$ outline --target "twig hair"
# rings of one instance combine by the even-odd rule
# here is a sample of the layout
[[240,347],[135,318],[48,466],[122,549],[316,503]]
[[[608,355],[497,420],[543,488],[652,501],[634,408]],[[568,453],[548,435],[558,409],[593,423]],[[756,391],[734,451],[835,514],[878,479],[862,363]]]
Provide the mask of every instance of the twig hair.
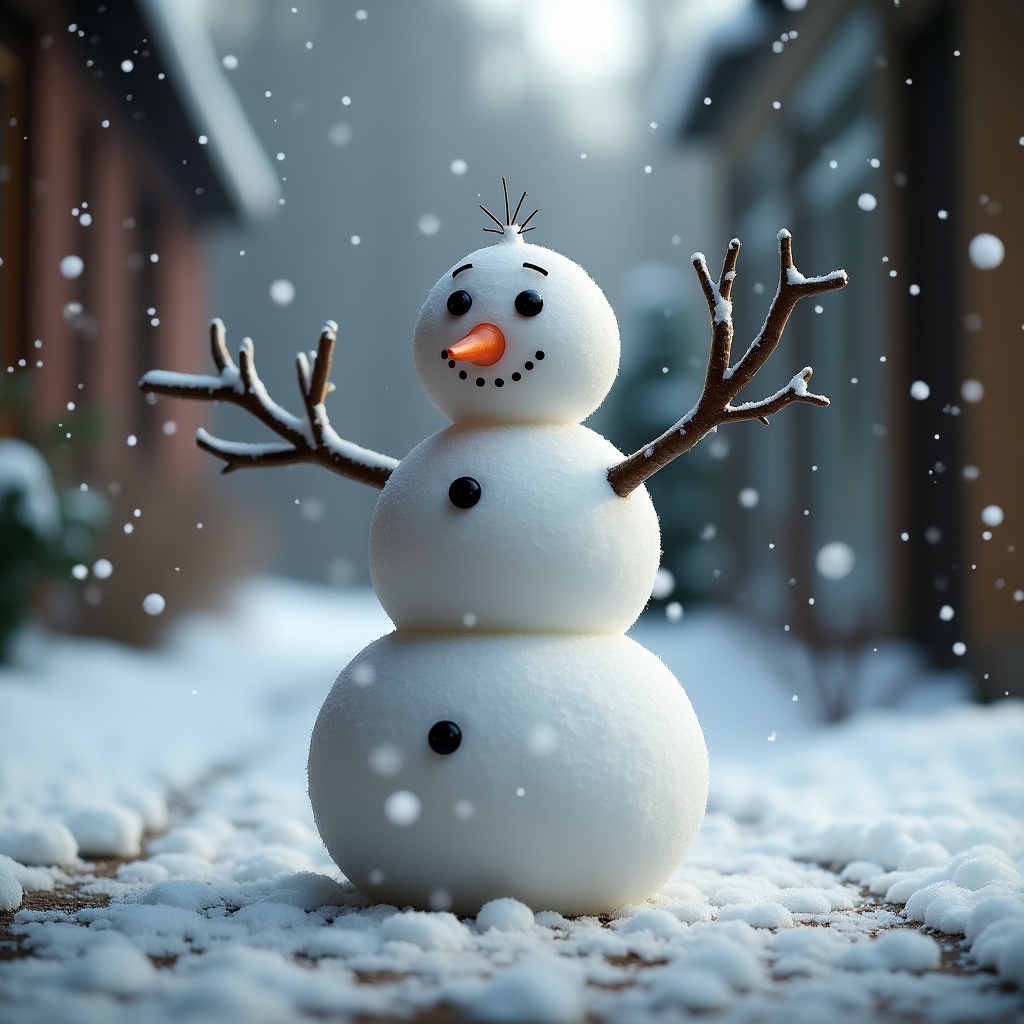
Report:
[[498,227],[483,227],[484,231],[503,235],[506,227],[517,226],[517,232],[521,235],[536,228],[527,226],[534,216],[539,212],[539,208],[534,210],[520,226],[515,223],[528,192],[523,192],[515,208],[514,212],[510,214],[509,198],[506,179],[502,176],[502,182],[505,211],[505,220],[504,225],[491,211],[480,203],[480,208]]

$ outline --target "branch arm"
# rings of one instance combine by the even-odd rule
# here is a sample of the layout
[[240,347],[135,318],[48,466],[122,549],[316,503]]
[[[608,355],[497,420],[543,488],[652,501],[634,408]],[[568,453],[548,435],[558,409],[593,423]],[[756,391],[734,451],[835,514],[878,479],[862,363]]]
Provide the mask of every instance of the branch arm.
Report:
[[312,369],[304,353],[298,356],[298,377],[308,421],[297,418],[273,400],[256,371],[252,339],[243,339],[236,367],[225,345],[223,322],[215,319],[211,325],[211,352],[218,375],[197,375],[158,370],[147,371],[138,384],[147,393],[197,400],[218,401],[241,406],[284,440],[284,442],[254,443],[226,441],[199,429],[196,439],[198,446],[226,461],[222,471],[308,462],[318,464],[350,478],[382,489],[399,461],[340,438],[330,425],[323,400],[333,388],[329,378],[337,327],[331,320],[324,326]]
[[844,269],[820,277],[806,278],[795,268],[792,252],[792,236],[785,228],[778,234],[780,263],[779,284],[765,321],[760,331],[736,365],[727,371],[731,396],[735,396],[749,383],[777,346],[790,315],[800,299],[844,287],[849,280]]
[[790,232],[784,229],[778,235],[780,265],[779,286],[762,329],[734,368],[728,365],[733,334],[731,296],[740,243],[734,238],[728,248],[719,282],[712,281],[703,253],[695,253],[692,258],[711,316],[712,340],[703,390],[695,406],[662,435],[608,470],[609,483],[618,495],[625,497],[649,477],[695,445],[719,424],[755,418],[766,424],[769,416],[796,402],[827,407],[828,398],[810,393],[807,388],[812,372],[809,366],[793,377],[785,388],[762,400],[733,406],[731,401],[748,384],[778,344],[790,313],[801,298],[845,287],[848,277],[842,269],[817,278],[806,278],[794,267]]
[[768,426],[768,418],[787,406],[796,402],[802,402],[825,408],[831,404],[827,397],[809,392],[807,386],[813,372],[812,367],[806,367],[793,377],[788,384],[773,395],[759,401],[735,406],[729,405],[722,412],[720,422],[732,422],[744,420],[756,419]]

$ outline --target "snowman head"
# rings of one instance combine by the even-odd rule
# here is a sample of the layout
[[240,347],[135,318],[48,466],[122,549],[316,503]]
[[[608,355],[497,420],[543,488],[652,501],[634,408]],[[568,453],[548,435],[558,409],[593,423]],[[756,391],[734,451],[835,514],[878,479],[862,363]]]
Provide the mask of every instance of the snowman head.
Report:
[[579,265],[556,252],[524,241],[523,228],[510,217],[504,226],[489,214],[502,229],[496,244],[472,252],[449,270],[430,291],[417,319],[414,337],[415,366],[424,391],[435,406],[455,423],[579,423],[600,405],[617,375],[620,347],[616,318],[602,291]]

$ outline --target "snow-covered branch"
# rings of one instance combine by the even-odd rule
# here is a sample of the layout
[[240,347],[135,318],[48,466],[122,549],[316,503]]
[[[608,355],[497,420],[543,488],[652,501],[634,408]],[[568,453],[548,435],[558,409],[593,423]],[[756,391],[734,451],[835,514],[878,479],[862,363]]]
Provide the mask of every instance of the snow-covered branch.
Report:
[[712,280],[703,253],[694,253],[692,261],[703,290],[711,318],[712,340],[703,390],[696,406],[658,438],[610,469],[607,477],[616,493],[624,497],[660,469],[692,447],[719,424],[755,418],[767,425],[769,416],[796,402],[827,406],[828,398],[810,393],[807,387],[812,371],[809,366],[793,377],[785,388],[762,400],[733,406],[732,401],[752,379],[777,346],[790,314],[799,299],[846,286],[847,274],[841,269],[820,277],[805,278],[794,266],[790,231],[784,229],[778,233],[780,264],[779,284],[763,327],[735,366],[729,365],[733,335],[731,291],[740,247],[738,238],[730,242],[719,281]]
[[323,328],[312,364],[304,352],[297,356],[298,379],[307,419],[296,417],[274,401],[256,371],[253,342],[244,338],[236,366],[227,348],[223,322],[215,318],[210,327],[211,351],[218,375],[193,375],[155,369],[144,374],[139,385],[144,392],[193,399],[225,402],[242,407],[282,438],[285,442],[251,443],[222,440],[201,429],[197,433],[197,445],[224,460],[223,473],[243,468],[311,462],[319,464],[352,479],[382,488],[398,462],[393,458],[358,446],[339,437],[330,425],[323,401],[334,386],[328,381],[338,326],[331,320]]

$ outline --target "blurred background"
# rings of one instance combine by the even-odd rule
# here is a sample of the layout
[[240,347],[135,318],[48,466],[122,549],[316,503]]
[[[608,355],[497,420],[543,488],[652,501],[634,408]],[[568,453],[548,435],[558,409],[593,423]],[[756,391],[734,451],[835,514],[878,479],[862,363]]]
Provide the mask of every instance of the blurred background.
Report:
[[62,630],[151,644],[174,615],[214,604],[246,574],[273,572],[332,587],[367,587],[366,539],[376,491],[310,467],[218,474],[219,464],[193,444],[198,425],[236,441],[268,438],[238,410],[140,395],[136,381],[147,368],[210,373],[207,319],[223,317],[231,349],[251,335],[261,375],[280,404],[300,410],[293,355],[314,345],[325,318],[340,323],[330,415],[342,437],[399,458],[444,422],[419,390],[411,359],[412,325],[425,294],[445,269],[488,240],[478,204],[501,208],[501,176],[539,208],[533,240],[581,262],[613,302],[624,340],[620,380],[590,424],[628,453],[660,434],[696,401],[710,342],[707,308],[689,259],[699,249],[715,269],[734,235],[744,242],[733,296],[738,355],[758,331],[778,282],[777,231],[791,228],[797,265],[808,276],[846,267],[850,287],[798,306],[777,353],[742,397],[764,398],[809,363],[831,409],[787,408],[767,430],[753,422],[724,429],[649,482],[664,534],[664,569],[647,615],[675,619],[706,602],[724,606],[805,644],[828,718],[842,716],[856,691],[864,653],[881,643],[907,644],[933,666],[964,669],[982,699],[1024,694],[1023,407],[1024,279],[1024,3],[1015,0],[475,0],[0,0],[0,657],[12,657],[17,626],[34,617]]

